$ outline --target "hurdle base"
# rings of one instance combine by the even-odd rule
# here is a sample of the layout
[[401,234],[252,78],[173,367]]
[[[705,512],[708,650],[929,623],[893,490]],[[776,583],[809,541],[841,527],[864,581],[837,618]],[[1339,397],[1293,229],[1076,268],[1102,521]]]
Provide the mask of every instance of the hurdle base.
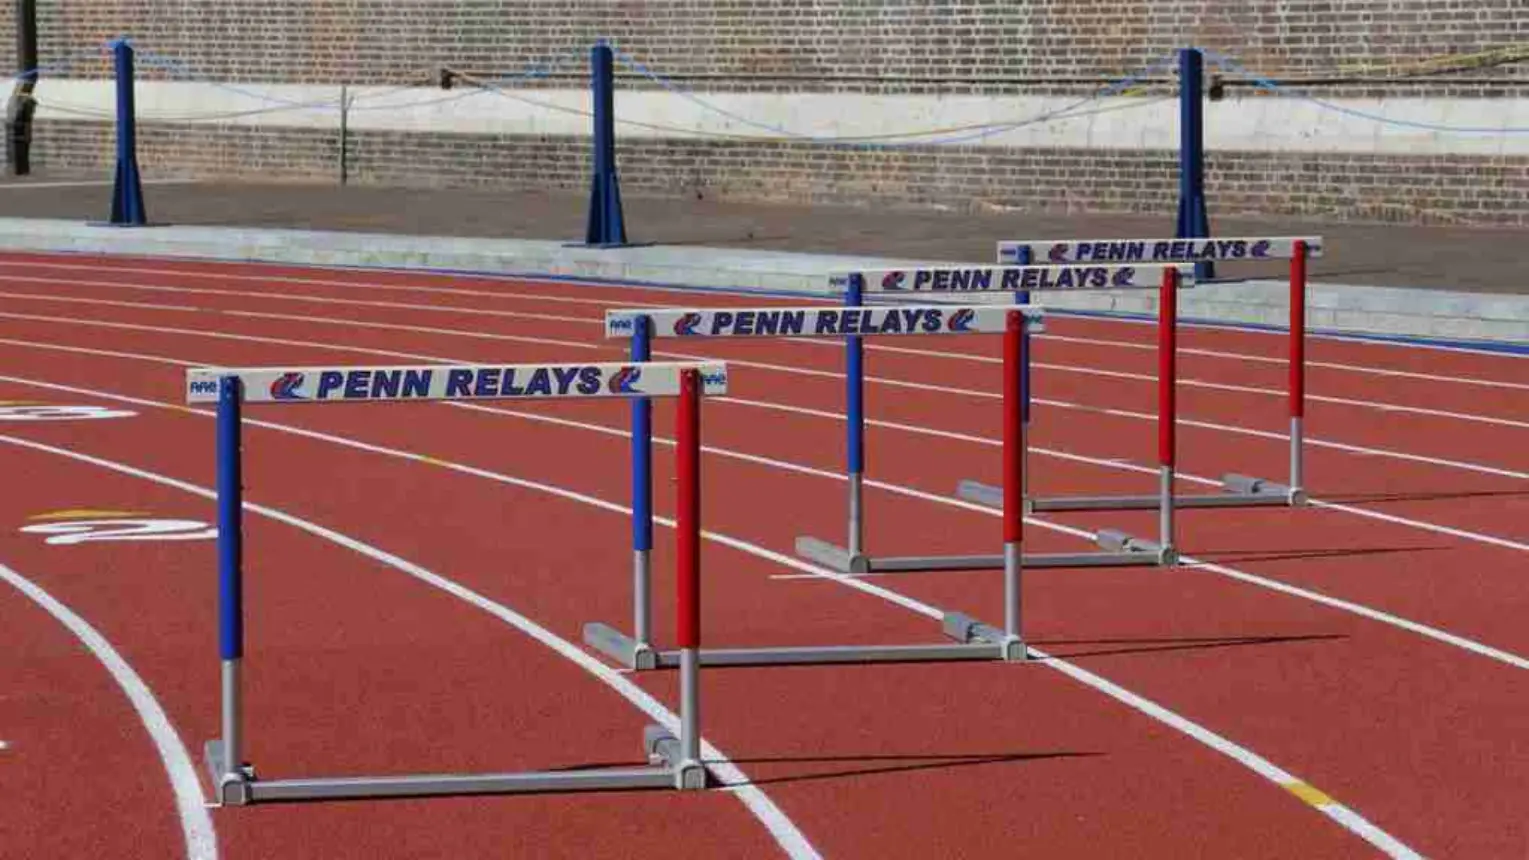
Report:
[[671,732],[659,726],[649,726],[644,733],[644,746],[651,764],[644,766],[558,771],[535,771],[499,773],[300,778],[273,780],[257,780],[248,765],[239,779],[220,773],[222,741],[208,742],[207,755],[223,805],[243,805],[265,802],[569,792],[650,789],[697,790],[707,786],[707,774],[702,762],[681,760],[681,743]]
[[221,805],[246,805],[252,801],[249,788],[256,778],[255,771],[252,765],[243,762],[237,774],[225,773],[222,766],[224,759],[224,742],[220,739],[205,742],[204,749],[205,763],[215,789],[216,798]]
[[[812,537],[799,537],[795,545],[799,556],[840,573],[855,575],[878,573],[940,572],[1003,569],[1004,561],[1003,554],[985,554],[930,556],[883,556],[853,555],[843,548]],[[1101,544],[1105,551],[1095,552],[1027,554],[1022,557],[1021,566],[1028,569],[1146,566],[1161,564],[1153,544],[1133,538],[1123,546],[1113,547]]]
[[[1172,500],[1175,508],[1255,507],[1303,506],[1307,500],[1304,490],[1264,479],[1235,474],[1223,475],[1222,492],[1190,495],[1173,495]],[[1033,512],[1107,510],[1154,510],[1160,508],[1161,500],[1157,494],[1146,495],[1037,497],[1027,500],[1027,508]]]
[[[976,621],[961,613],[947,613],[942,622],[942,631],[956,642],[894,645],[838,645],[703,649],[697,652],[700,665],[741,667],[916,662],[971,661],[988,660],[1018,663],[1029,658],[1022,638],[1008,636],[1004,631]],[[657,669],[679,668],[681,659],[679,650],[659,650],[657,654]]]
[[[1026,567],[1069,566],[1073,567],[1134,566],[1174,566],[1178,564],[1178,555],[1175,548],[1112,529],[1103,529],[1095,534],[1095,540],[1105,552],[1094,554],[1080,554],[1101,559],[1097,564],[1031,565],[1028,556],[1021,563]],[[1004,503],[1002,489],[970,480],[963,480],[958,484],[957,495],[962,499],[989,507],[1001,509]]]
[[600,622],[586,623],[584,630],[584,640],[587,645],[605,654],[628,668],[635,670],[650,670],[657,667],[657,652],[645,643],[640,643],[611,626]]

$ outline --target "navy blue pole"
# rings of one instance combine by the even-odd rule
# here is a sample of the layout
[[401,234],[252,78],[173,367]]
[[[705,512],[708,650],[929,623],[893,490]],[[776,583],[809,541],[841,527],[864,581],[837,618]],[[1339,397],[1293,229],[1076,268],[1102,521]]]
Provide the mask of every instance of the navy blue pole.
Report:
[[[1031,368],[1029,339],[1031,335],[1030,329],[1027,324],[1023,329],[1022,334],[1024,341],[1021,357],[1019,380],[1019,392],[1021,407],[1021,420],[1025,425],[1030,423],[1030,380]],[[1026,245],[1018,249],[1017,264],[1024,266],[1033,265],[1033,255],[1030,247]],[[1029,304],[1031,297],[1030,290],[1020,290],[1015,293],[1015,304]]]
[[220,381],[216,437],[219,580],[219,605],[220,655],[223,661],[242,660],[243,644],[242,578],[242,515],[241,420],[242,382],[236,377],[222,377]]
[[147,223],[140,176],[136,155],[136,125],[134,91],[134,51],[125,39],[113,43],[116,78],[117,144],[116,169],[110,223],[116,226],[142,226]]
[[[863,339],[858,336],[846,337],[846,374],[847,442],[848,472],[853,475],[864,474],[864,425],[863,406],[864,388],[863,365]],[[863,278],[860,273],[850,275],[845,303],[849,307],[859,307],[863,305]]]
[[615,157],[613,51],[602,39],[591,51],[591,69],[593,104],[593,173],[585,244],[592,246],[618,246],[627,244]]
[[[1209,224],[1204,190],[1203,73],[1203,54],[1197,49],[1181,49],[1179,56],[1180,136],[1180,191],[1175,238],[1204,238],[1209,236]],[[1200,279],[1215,278],[1214,265],[1208,261],[1195,263],[1195,278]]]
[[[632,400],[632,451],[633,473],[632,495],[633,527],[633,549],[639,551],[652,550],[653,536],[651,508],[652,498],[652,465],[651,461],[652,415],[651,401],[645,397]],[[631,359],[634,363],[651,361],[651,319],[645,316],[636,317],[630,347]]]

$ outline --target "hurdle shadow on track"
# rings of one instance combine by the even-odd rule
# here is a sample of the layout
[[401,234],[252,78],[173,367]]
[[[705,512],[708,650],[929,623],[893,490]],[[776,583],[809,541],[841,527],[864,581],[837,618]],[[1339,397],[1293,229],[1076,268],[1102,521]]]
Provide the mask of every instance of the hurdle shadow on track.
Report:
[[866,766],[772,776],[749,780],[746,784],[757,786],[894,774],[1051,760],[1101,756],[1104,752],[1058,751],[1053,752],[1003,753],[971,753],[949,754],[934,753],[898,755],[791,756],[744,758],[731,759],[737,765],[774,764],[862,764]]
[[[1050,657],[1033,659],[1042,662],[1048,659],[1074,660],[1095,657],[1152,654],[1185,651],[1195,651],[1239,647],[1275,645],[1336,641],[1349,638],[1347,634],[1292,634],[1292,635],[1144,638],[1060,640],[1036,641],[1031,644],[1046,651]],[[1071,646],[1106,646],[1098,648],[1079,648],[1075,650]]]
[[[1453,547],[1439,545],[1422,546],[1370,547],[1252,550],[1203,550],[1194,552],[1192,557],[1208,563],[1301,560],[1322,560],[1384,555],[1430,552],[1448,550]],[[1192,568],[1193,564],[1186,563],[1186,567]]]
[[[731,758],[726,762],[718,760],[703,760],[707,766],[730,763],[738,765],[764,764],[861,763],[885,763],[873,766],[768,777],[748,780],[738,785],[762,785],[966,767],[1097,756],[1106,754],[1101,752],[1058,751],[1060,752],[927,754]],[[585,762],[549,771],[630,767],[632,762]]]

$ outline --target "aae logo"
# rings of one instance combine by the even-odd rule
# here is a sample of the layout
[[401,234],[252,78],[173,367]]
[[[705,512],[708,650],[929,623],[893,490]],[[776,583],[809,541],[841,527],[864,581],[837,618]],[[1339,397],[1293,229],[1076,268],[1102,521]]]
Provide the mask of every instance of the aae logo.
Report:
[[643,372],[640,368],[631,366],[624,366],[613,374],[608,383],[608,390],[614,394],[620,394],[641,393],[636,386]]
[[280,400],[292,400],[305,399],[299,390],[304,381],[304,374],[297,372],[289,372],[283,374],[271,383],[270,394],[273,399]]
[[636,318],[628,316],[617,316],[608,319],[608,327],[611,332],[618,333],[626,333],[635,331],[636,327]]
[[881,283],[882,289],[887,290],[903,290],[906,279],[906,273],[901,271],[890,271],[883,276]]
[[189,388],[191,395],[211,395],[219,393],[219,383],[215,380],[197,380],[191,382]]
[[696,329],[703,321],[703,316],[695,312],[686,312],[675,321],[673,328],[675,334],[679,336],[691,336],[697,333]]
[[703,389],[707,387],[726,387],[728,382],[728,376],[725,370],[720,371],[706,372],[701,375]]

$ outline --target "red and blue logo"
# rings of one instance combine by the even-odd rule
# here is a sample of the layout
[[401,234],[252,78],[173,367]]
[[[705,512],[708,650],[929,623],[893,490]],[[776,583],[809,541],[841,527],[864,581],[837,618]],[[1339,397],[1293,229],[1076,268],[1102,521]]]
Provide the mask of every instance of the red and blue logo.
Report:
[[640,368],[632,366],[625,366],[612,375],[608,383],[608,390],[614,394],[622,394],[641,393],[636,386],[643,372]]
[[970,308],[961,308],[951,315],[947,322],[947,329],[952,332],[970,332],[972,324],[975,319],[975,311]]
[[906,273],[899,271],[890,271],[883,276],[881,283],[882,289],[892,291],[905,289],[904,285],[906,278]]
[[1120,287],[1125,287],[1134,285],[1135,281],[1135,267],[1122,267],[1114,273],[1112,280],[1113,286]]
[[675,321],[673,328],[675,334],[679,336],[689,336],[697,334],[696,329],[704,319],[701,314],[694,312],[686,312]]
[[296,400],[305,399],[299,390],[304,381],[304,374],[296,372],[289,372],[281,375],[271,383],[270,394],[273,399],[280,400]]
[[1064,263],[1069,261],[1068,251],[1069,245],[1065,243],[1059,243],[1052,246],[1048,252],[1048,260],[1057,263]]

